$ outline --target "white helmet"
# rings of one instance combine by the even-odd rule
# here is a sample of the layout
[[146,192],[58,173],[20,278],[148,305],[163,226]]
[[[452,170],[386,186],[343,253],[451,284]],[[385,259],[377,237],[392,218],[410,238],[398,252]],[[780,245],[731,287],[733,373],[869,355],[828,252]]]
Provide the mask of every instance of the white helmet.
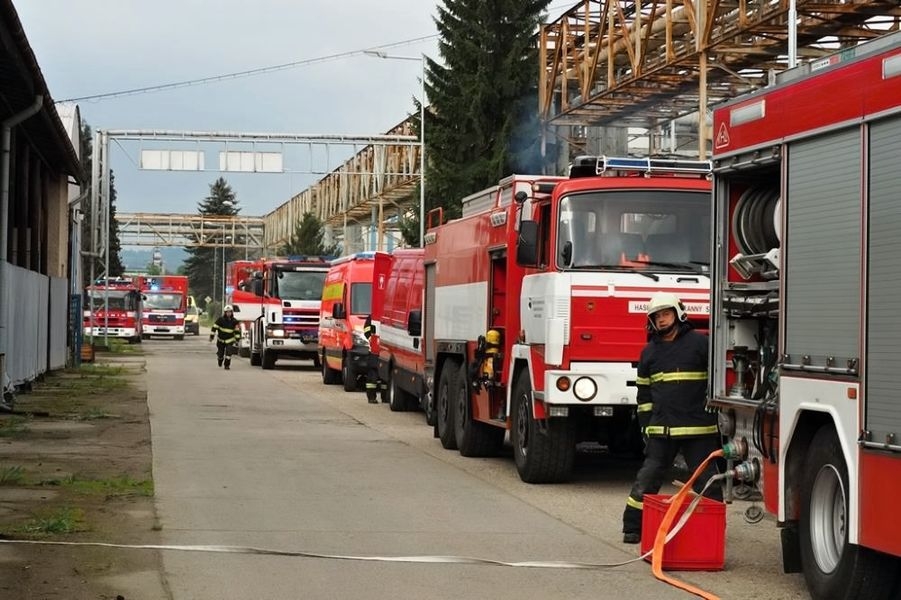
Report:
[[685,307],[679,298],[672,293],[658,292],[653,295],[648,304],[647,313],[649,325],[652,331],[657,331],[656,327],[653,320],[653,315],[661,310],[672,309],[676,312],[676,320],[679,322],[685,322],[687,318]]
[[233,307],[230,305],[226,305],[223,310],[223,312],[233,312]]

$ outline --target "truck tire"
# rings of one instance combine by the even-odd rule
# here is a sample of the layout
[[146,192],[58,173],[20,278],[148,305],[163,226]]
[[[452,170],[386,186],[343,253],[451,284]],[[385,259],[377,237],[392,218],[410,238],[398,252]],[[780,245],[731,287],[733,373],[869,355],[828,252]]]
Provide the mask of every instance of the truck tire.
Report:
[[342,367],[341,374],[344,392],[353,392],[357,390],[357,382],[356,377],[346,356],[342,362]]
[[320,359],[322,374],[322,380],[325,385],[334,385],[340,382],[340,372],[329,367],[323,352],[323,354]]
[[439,380],[436,403],[436,432],[443,448],[451,450],[457,449],[455,430],[455,407],[451,394],[455,386],[453,381],[457,376],[460,366],[458,362],[453,360],[447,360],[443,366]]
[[450,391],[455,410],[455,441],[461,455],[468,457],[484,457],[497,455],[503,445],[505,433],[504,428],[477,421],[472,418],[471,397],[466,379],[466,369],[461,365],[453,382],[453,387]]
[[849,485],[848,472],[835,429],[831,424],[820,428],[814,436],[808,451],[801,492],[800,548],[802,569],[811,595],[815,600],[841,598],[894,599],[893,590],[898,578],[896,559],[878,552],[849,543],[847,526]]
[[251,366],[260,366],[262,361],[260,353],[255,353],[251,352],[250,355],[250,362]]
[[250,349],[245,347],[241,347],[240,349],[239,347],[238,353],[239,357],[244,358],[249,358],[251,355]]
[[554,483],[567,481],[571,475],[575,453],[576,437],[574,423],[568,419],[547,419],[545,428],[533,417],[530,375],[524,370],[518,374],[513,390],[512,405],[513,416],[511,439],[516,467],[522,481],[529,483]]
[[261,353],[261,365],[262,369],[266,370],[270,370],[274,369],[276,361],[276,355],[274,352],[263,349]]
[[391,375],[388,384],[388,402],[390,410],[396,412],[402,412],[408,410],[409,406],[409,395],[404,391],[398,388],[396,378]]

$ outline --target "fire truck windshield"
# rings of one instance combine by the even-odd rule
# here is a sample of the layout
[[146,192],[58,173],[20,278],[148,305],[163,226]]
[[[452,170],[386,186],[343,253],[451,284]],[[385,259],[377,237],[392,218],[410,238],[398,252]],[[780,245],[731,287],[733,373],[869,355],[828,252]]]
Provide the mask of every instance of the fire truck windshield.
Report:
[[371,313],[372,283],[354,283],[351,285],[350,302],[350,314],[365,316]]
[[179,310],[182,306],[182,297],[180,294],[168,293],[161,293],[145,292],[144,308],[152,310]]
[[563,197],[560,202],[556,247],[556,264],[560,269],[579,268],[595,269],[604,268],[652,268],[656,271],[667,270],[683,271],[687,269],[702,271],[709,265],[710,213],[710,193],[673,190],[612,190],[577,194]]
[[283,271],[279,270],[274,281],[273,295],[277,298],[299,300],[321,300],[323,287],[327,271]]
[[[108,306],[110,310],[118,310],[131,311],[135,310],[134,294],[130,292],[122,290],[111,290],[107,293],[108,297]],[[90,303],[92,311],[98,311],[103,310],[106,302],[104,290],[92,290],[90,293]]]

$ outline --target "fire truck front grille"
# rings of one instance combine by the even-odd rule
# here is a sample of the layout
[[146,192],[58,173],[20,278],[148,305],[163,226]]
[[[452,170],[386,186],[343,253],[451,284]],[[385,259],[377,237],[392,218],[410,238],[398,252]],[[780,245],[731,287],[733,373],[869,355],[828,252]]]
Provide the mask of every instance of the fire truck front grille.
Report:
[[148,321],[152,323],[162,323],[175,322],[175,315],[171,314],[164,314],[166,315],[158,314],[154,314],[150,313]]

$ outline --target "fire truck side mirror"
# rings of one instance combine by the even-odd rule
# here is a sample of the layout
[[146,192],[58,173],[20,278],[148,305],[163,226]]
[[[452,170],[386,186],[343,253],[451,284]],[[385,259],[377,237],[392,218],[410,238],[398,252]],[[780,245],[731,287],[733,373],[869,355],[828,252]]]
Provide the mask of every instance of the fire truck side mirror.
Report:
[[264,293],[263,287],[263,283],[262,279],[254,278],[251,283],[252,290],[254,294],[259,297],[263,297]]
[[343,303],[338,302],[333,305],[332,317],[336,319],[346,319],[346,312]]
[[421,336],[422,322],[422,310],[411,310],[408,316],[407,331],[410,336],[417,337]]
[[516,257],[517,264],[521,266],[537,266],[538,262],[538,242],[539,226],[538,222],[530,220],[524,220],[520,222],[519,230],[519,234],[517,238]]

